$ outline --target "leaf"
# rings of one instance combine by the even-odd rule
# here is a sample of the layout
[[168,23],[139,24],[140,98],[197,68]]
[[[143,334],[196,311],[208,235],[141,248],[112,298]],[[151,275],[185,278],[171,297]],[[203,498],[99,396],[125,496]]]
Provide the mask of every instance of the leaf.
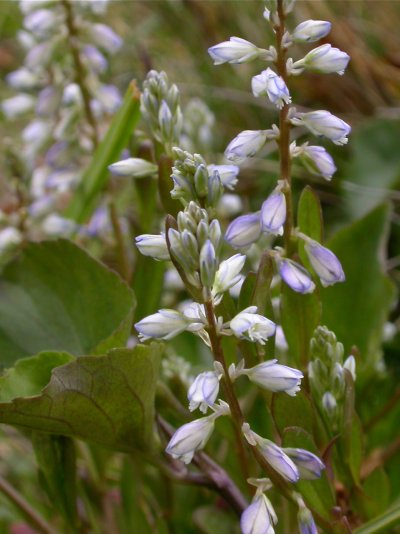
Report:
[[154,417],[154,400],[158,369],[162,346],[156,342],[149,345],[139,345],[132,349],[116,349],[103,356],[85,356],[53,370],[49,384],[43,390],[41,394],[0,403],[0,422],[26,429],[37,430],[65,436],[75,437],[95,443],[114,450],[129,452],[135,449],[147,449],[152,440]]
[[106,134],[94,153],[91,163],[84,173],[81,181],[75,192],[74,196],[65,213],[65,216],[75,220],[78,224],[87,221],[96,207],[99,195],[106,184],[109,175],[108,166],[119,158],[122,151],[128,144],[131,135],[140,117],[140,93],[134,80],[129,86],[125,95],[122,105],[114,117]]
[[372,472],[364,481],[362,491],[357,492],[356,497],[356,504],[364,517],[370,519],[385,511],[389,504],[391,491],[389,478],[383,468],[379,467]]
[[203,506],[194,510],[193,519],[195,525],[202,534],[213,534],[217,532],[220,534],[228,534],[239,533],[240,529],[236,519],[223,510],[213,506]]
[[350,145],[353,155],[348,166],[346,174],[351,181],[341,183],[345,189],[344,206],[349,216],[354,220],[360,218],[389,198],[392,190],[397,190],[400,184],[400,153],[398,149],[398,140],[400,136],[400,124],[390,119],[378,119],[374,118],[361,127],[352,136]]
[[316,327],[320,324],[321,310],[320,298],[317,289],[311,294],[302,294],[294,292],[290,287],[282,282],[281,304],[280,302],[282,327],[289,346],[290,356],[296,365],[305,368],[307,364],[310,347],[310,341]]
[[6,266],[0,278],[0,353],[2,366],[10,366],[17,359],[44,351],[66,351],[76,356],[105,352],[111,347],[125,344],[130,332],[134,299],[133,293],[119,277],[91,257],[79,247],[67,240],[59,240],[29,244],[18,258]]
[[344,344],[345,353],[349,353],[352,346],[357,344],[362,356],[361,365],[366,363],[370,365],[371,373],[373,365],[380,353],[383,328],[393,301],[395,292],[393,284],[385,274],[384,265],[384,248],[387,240],[388,226],[390,212],[388,205],[381,205],[362,219],[338,232],[328,244],[329,248],[337,255],[342,263],[346,277],[346,281],[322,291],[321,295],[323,304],[323,323],[330,329],[334,331],[338,339]]
[[[335,497],[325,471],[323,471],[321,477],[316,480],[301,480],[296,484],[296,488],[300,491],[309,506],[325,519],[332,520],[331,511],[336,504]],[[285,430],[283,437],[283,447],[303,448],[317,455],[320,455],[314,443],[310,434],[301,428],[297,427],[292,427]]]
[[299,392],[294,398],[286,394],[274,394],[272,400],[272,412],[275,423],[278,430],[281,435],[287,427],[299,426],[313,435],[313,424],[314,416],[312,406],[310,400],[303,392]]
[[318,197],[310,186],[306,186],[303,190],[300,197],[298,207],[298,225],[301,231],[302,232],[316,241],[321,242],[323,237],[323,226],[321,205]]

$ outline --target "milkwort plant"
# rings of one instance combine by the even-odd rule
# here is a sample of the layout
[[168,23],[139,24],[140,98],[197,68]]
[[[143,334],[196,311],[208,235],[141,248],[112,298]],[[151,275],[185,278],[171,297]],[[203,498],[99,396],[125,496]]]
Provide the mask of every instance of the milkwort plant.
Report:
[[2,111],[9,121],[35,113],[35,118],[23,129],[18,148],[9,143],[8,152],[10,183],[19,201],[15,210],[1,221],[5,226],[0,233],[0,250],[5,252],[20,244],[23,239],[37,239],[45,237],[71,236],[80,230],[82,238],[99,234],[109,225],[105,208],[101,206],[87,227],[81,228],[72,220],[62,215],[82,178],[83,171],[102,137],[109,118],[120,107],[121,99],[118,88],[101,80],[108,75],[108,58],[120,49],[123,41],[110,27],[96,20],[106,13],[108,2],[103,0],[98,2],[61,0],[57,1],[48,0],[38,1],[20,0],[19,5],[23,20],[23,29],[18,32],[19,43],[26,53],[23,66],[7,75],[6,82],[17,94],[2,101]]
[[[249,505],[235,495],[230,497],[241,516],[240,523],[242,534],[273,532],[278,521],[288,522],[275,509],[265,492],[272,489],[297,508],[298,529],[302,533],[316,533],[318,524],[326,531],[340,531],[348,525],[346,510],[336,509],[336,516],[321,512],[310,497],[308,481],[319,479],[326,467],[319,454],[298,446],[285,446],[276,436],[262,437],[251,428],[245,401],[240,396],[240,378],[245,375],[253,386],[280,395],[296,396],[307,372],[306,390],[310,391],[328,435],[332,440],[342,423],[347,384],[355,380],[355,358],[351,355],[343,362],[343,351],[333,335],[325,327],[319,326],[311,343],[311,361],[309,365],[297,355],[287,356],[286,360],[300,362],[301,369],[284,365],[275,358],[274,339],[278,332],[281,339],[285,330],[285,315],[292,313],[285,303],[296,293],[303,299],[345,279],[340,260],[311,233],[295,224],[290,167],[295,158],[310,172],[330,181],[336,169],[333,159],[323,147],[305,142],[301,144],[291,140],[291,129],[300,127],[319,137],[325,137],[337,145],[344,145],[351,128],[346,122],[324,110],[300,112],[293,105],[289,87],[290,77],[312,72],[323,74],[343,74],[349,61],[348,54],[326,43],[314,48],[298,61],[288,55],[294,44],[314,43],[328,36],[331,26],[327,21],[307,20],[290,31],[286,26],[287,18],[294,6],[294,0],[269,0],[263,16],[272,29],[276,42],[267,48],[261,48],[246,40],[236,37],[211,47],[209,53],[215,65],[244,63],[259,60],[269,66],[250,80],[254,97],[267,99],[279,110],[279,121],[268,129],[242,131],[231,141],[225,151],[228,165],[209,165],[200,154],[192,154],[175,146],[181,126],[181,115],[175,86],[168,86],[165,76],[152,72],[145,83],[141,107],[156,139],[174,160],[172,199],[181,201],[182,209],[166,216],[165,230],[156,235],[144,234],[135,238],[139,252],[156,260],[172,262],[192,300],[181,304],[178,309],[161,309],[134,324],[141,342],[151,339],[169,340],[186,331],[198,336],[212,352],[214,364],[194,379],[187,392],[190,411],[200,410],[204,415],[185,424],[173,432],[165,421],[159,419],[160,430],[170,438],[165,450],[170,457],[188,464],[193,461],[201,469],[201,453],[212,436],[217,420],[229,416],[234,428],[235,449],[241,472],[253,496]],[[269,140],[276,142],[279,151],[280,171],[276,185],[257,212],[239,216],[223,230],[218,217],[218,205],[226,190],[233,190],[237,182],[238,165],[257,154]],[[240,306],[251,276],[244,275],[247,249],[264,235],[269,236],[271,245],[262,253],[249,305]],[[154,171],[145,160],[131,159],[114,163],[110,168],[112,172],[141,176],[143,172]],[[233,361],[226,353],[226,338],[235,340],[239,360]],[[228,293],[242,283],[240,302],[236,306]],[[273,294],[280,303],[280,315],[268,304]],[[305,194],[316,200],[308,188]],[[334,476],[330,465],[330,479]]]

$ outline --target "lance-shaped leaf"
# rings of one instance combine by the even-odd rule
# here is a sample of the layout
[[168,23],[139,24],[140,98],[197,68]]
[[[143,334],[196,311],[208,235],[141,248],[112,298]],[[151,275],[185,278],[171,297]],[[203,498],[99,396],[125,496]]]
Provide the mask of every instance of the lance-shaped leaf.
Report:
[[124,346],[130,331],[134,301],[133,293],[129,288],[117,275],[95,260],[79,247],[66,240],[44,242],[29,244],[18,258],[6,266],[0,278],[0,366],[10,366],[17,359],[44,351],[65,351],[76,356],[97,353],[103,353],[113,346]]
[[103,356],[84,356],[54,369],[49,383],[39,395],[16,398],[9,402],[0,402],[0,422],[29,430],[37,430],[65,436],[76,437],[114,450],[130,452],[135,449],[147,449],[152,441],[154,418],[154,398],[162,345],[154,343],[150,345],[139,345],[133,349],[115,349]]

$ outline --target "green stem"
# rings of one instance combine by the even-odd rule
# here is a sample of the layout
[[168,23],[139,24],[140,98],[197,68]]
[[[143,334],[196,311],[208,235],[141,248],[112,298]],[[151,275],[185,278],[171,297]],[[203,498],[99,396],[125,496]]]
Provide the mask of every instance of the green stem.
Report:
[[12,501],[22,512],[32,525],[34,525],[41,533],[48,534],[57,534],[57,531],[43,518],[38,514],[17,490],[2,477],[0,475],[0,491]]
[[388,533],[391,528],[400,524],[400,506],[397,505],[396,507],[392,509],[387,511],[360,527],[354,530],[354,534],[369,534]]
[[[286,219],[284,227],[284,237],[286,252],[289,257],[293,251],[292,235],[294,226],[293,219],[293,208],[290,171],[291,167],[290,150],[290,126],[288,119],[289,105],[284,103],[279,115],[279,123],[280,135],[278,144],[279,148],[280,168],[280,179],[285,184],[282,190],[286,199]],[[280,24],[274,28],[276,33],[277,63],[277,69],[278,73],[287,84],[288,75],[286,65],[286,51],[282,45],[283,38],[285,31],[285,16],[283,6],[283,0],[278,0],[278,14]]]

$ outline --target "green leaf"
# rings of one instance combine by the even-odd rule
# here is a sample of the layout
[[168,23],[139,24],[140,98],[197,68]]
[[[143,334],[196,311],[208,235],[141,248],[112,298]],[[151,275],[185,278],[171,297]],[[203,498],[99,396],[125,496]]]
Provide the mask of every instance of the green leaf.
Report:
[[117,275],[95,260],[79,247],[66,240],[30,243],[18,258],[6,266],[0,277],[0,353],[2,366],[10,366],[17,359],[44,351],[66,351],[76,356],[105,352],[111,347],[124,345],[130,333],[134,300],[133,293]]
[[106,134],[94,153],[91,163],[84,173],[81,181],[75,192],[74,196],[65,213],[65,216],[75,220],[76,222],[81,223],[86,222],[96,207],[99,195],[105,186],[109,175],[108,166],[118,160],[122,151],[128,144],[131,135],[140,117],[140,93],[134,80],[127,89],[122,105],[114,117],[110,126]]
[[160,357],[163,346],[155,342],[150,345],[139,345],[132,349],[116,349],[103,356],[85,356],[53,370],[49,384],[43,390],[41,394],[0,403],[0,422],[26,429],[37,430],[65,436],[76,437],[115,450],[130,452],[135,449],[147,449],[152,442],[154,418],[154,398]]
[[344,199],[344,206],[351,219],[359,219],[367,213],[389,198],[392,190],[397,190],[400,184],[400,153],[398,149],[398,140],[400,136],[400,123],[391,119],[378,119],[374,118],[358,128],[351,138],[350,148],[353,154],[345,174],[349,181],[341,184],[345,190]]
[[371,519],[377,515],[383,513],[389,505],[391,492],[389,479],[386,473],[382,467],[379,467],[372,472],[364,481],[362,491],[357,492],[356,497],[356,506],[367,519]]
[[308,362],[311,338],[316,327],[320,324],[321,312],[321,306],[319,294],[317,288],[312,294],[302,294],[294,292],[290,287],[282,282],[281,304],[280,302],[282,327],[289,346],[289,354],[294,364],[305,368]]
[[298,224],[300,231],[315,240],[321,243],[323,236],[323,225],[321,205],[318,197],[310,186],[306,186],[303,190],[300,197],[298,207]]
[[164,277],[166,266],[166,262],[162,261],[155,261],[153,258],[140,255],[137,260],[132,286],[138,303],[135,313],[135,322],[155,312],[159,307],[161,297],[163,289]]
[[390,529],[399,525],[400,523],[400,507],[398,501],[395,505],[388,510],[372,520],[358,528],[353,531],[354,534],[387,534],[392,531]]
[[362,355],[361,365],[367,363],[371,369],[380,353],[383,328],[394,298],[394,286],[385,273],[383,262],[384,258],[384,250],[387,238],[390,211],[388,205],[381,205],[362,219],[340,231],[331,239],[327,246],[336,254],[342,263],[346,277],[346,281],[322,291],[321,295],[323,304],[323,323],[330,329],[334,331],[338,339],[344,344],[345,353],[349,353],[352,346],[357,345]]
[[[306,480],[301,480],[296,484],[296,488],[303,496],[309,507],[325,519],[332,520],[331,510],[336,504],[334,493],[324,470],[320,479],[310,481]],[[317,450],[310,434],[301,428],[297,427],[292,427],[285,430],[283,437],[283,447],[303,448],[319,456],[319,451]]]
[[281,436],[287,427],[297,426],[301,427],[312,435],[314,419],[313,409],[309,399],[301,390],[294,398],[288,395],[283,393],[274,394],[272,400],[272,414],[277,428]]

